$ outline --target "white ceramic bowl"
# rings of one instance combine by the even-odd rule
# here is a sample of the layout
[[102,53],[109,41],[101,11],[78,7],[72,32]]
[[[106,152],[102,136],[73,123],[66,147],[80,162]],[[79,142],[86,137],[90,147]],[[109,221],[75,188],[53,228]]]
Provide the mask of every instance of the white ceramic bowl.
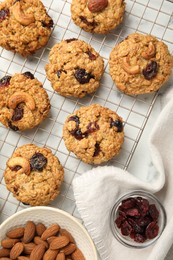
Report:
[[58,223],[61,227],[67,229],[73,236],[75,240],[78,247],[80,248],[84,255],[86,260],[98,260],[98,259],[95,247],[89,235],[86,230],[74,217],[67,213],[61,210],[54,208],[46,206],[38,206],[26,209],[25,209],[16,213],[4,221],[0,226],[0,240],[4,239],[7,232],[11,229],[15,227],[17,227],[24,226],[27,221],[31,220],[37,223],[41,222],[47,226],[47,227],[54,223]]

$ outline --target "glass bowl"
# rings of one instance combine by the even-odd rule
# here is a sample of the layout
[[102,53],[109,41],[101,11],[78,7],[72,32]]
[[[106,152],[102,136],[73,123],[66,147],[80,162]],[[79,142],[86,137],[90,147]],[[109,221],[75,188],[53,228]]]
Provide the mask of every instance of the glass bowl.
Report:
[[[114,205],[111,211],[110,218],[110,223],[112,232],[115,238],[124,245],[128,247],[139,248],[144,248],[149,246],[155,242],[160,236],[163,231],[166,224],[166,214],[164,209],[162,205],[156,197],[152,194],[148,192],[144,191],[140,191],[136,190],[128,193],[119,198]],[[154,206],[150,206],[150,211],[146,209],[145,203],[144,199],[149,201],[149,205],[156,205]],[[116,225],[115,220],[120,216],[120,213],[122,217],[120,217]],[[156,231],[154,238],[152,230]],[[125,203],[123,205],[122,207],[122,201],[128,201]],[[122,228],[125,235],[121,233],[121,228]],[[160,213],[157,219],[157,211]],[[146,240],[141,240],[141,234],[144,239]],[[154,224],[149,224],[154,221]],[[130,201],[126,200],[132,198]],[[140,197],[142,199],[142,205]],[[143,220],[145,216],[145,221]],[[130,223],[130,226],[127,225]],[[118,223],[119,229],[117,226]],[[136,232],[138,235],[136,236]],[[154,207],[154,213],[153,209]]]

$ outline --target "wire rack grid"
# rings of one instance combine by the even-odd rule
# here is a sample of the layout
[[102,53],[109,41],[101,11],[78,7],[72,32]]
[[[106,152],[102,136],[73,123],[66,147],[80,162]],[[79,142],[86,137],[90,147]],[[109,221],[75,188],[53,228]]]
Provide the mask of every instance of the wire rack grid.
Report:
[[[143,33],[150,33],[162,40],[167,44],[171,53],[173,52],[173,44],[172,40],[173,30],[173,18],[172,16],[173,6],[170,2],[161,0],[130,0],[126,1],[126,9],[124,21],[118,28],[105,35],[98,35],[87,33],[82,30],[74,24],[71,18],[70,8],[71,0],[42,0],[49,14],[54,19],[54,27],[49,41],[46,47],[38,51],[36,54],[25,59],[1,48],[0,51],[0,77],[7,75],[12,75],[17,72],[21,72],[30,71],[41,81],[49,96],[51,104],[51,111],[47,119],[36,128],[23,132],[14,132],[0,124],[0,208],[1,212],[0,217],[0,223],[4,221],[7,217],[24,208],[27,207],[15,199],[11,193],[6,188],[3,175],[6,166],[6,162],[16,148],[24,144],[30,143],[34,143],[39,146],[48,146],[58,158],[64,167],[65,171],[65,178],[61,188],[61,192],[57,199],[50,206],[57,207],[66,211],[81,221],[81,219],[76,207],[72,187],[72,183],[73,179],[91,169],[93,166],[85,164],[77,158],[73,153],[69,153],[64,144],[62,137],[62,130],[65,119],[68,115],[80,107],[95,103],[105,106],[115,111],[123,118],[125,125],[125,141],[120,154],[116,157],[107,163],[107,165],[113,165],[123,169],[127,169],[141,136],[156,100],[158,93],[132,97],[119,92],[114,85],[109,72],[108,61],[110,52],[114,46],[129,34],[137,31]],[[68,38],[77,38],[85,41],[92,45],[100,54],[104,58],[105,69],[100,88],[93,94],[81,99],[69,98],[65,98],[54,92],[49,82],[46,78],[44,67],[48,61],[48,55],[51,48],[54,44]]]

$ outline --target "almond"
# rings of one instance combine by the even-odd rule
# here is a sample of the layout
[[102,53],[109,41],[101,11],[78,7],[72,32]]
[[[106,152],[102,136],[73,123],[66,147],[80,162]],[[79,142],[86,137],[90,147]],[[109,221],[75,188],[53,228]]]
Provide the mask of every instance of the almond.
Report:
[[35,260],[41,260],[46,250],[45,246],[42,244],[38,244],[40,245],[36,245],[32,251],[30,255],[30,259]]
[[54,250],[48,249],[45,253],[43,257],[43,260],[55,260],[57,255],[59,251],[60,250]]
[[62,252],[66,255],[70,255],[72,253],[76,250],[76,245],[72,243],[69,243],[68,245],[61,249],[61,253]]
[[75,244],[75,239],[73,237],[70,232],[69,232],[65,229],[60,229],[60,234],[67,237],[68,238],[70,242]]
[[6,257],[1,257],[0,259],[3,260],[10,260],[10,258]]
[[31,254],[32,251],[36,245],[37,244],[30,242],[32,243],[23,244],[24,246],[24,251],[22,251],[26,254]]
[[0,257],[6,257],[10,255],[10,249],[2,248],[0,250]]
[[108,0],[89,0],[88,3],[88,8],[92,13],[97,12],[103,11],[108,5]]
[[12,248],[10,252],[10,257],[11,259],[15,259],[22,253],[24,248],[23,243],[19,242],[17,242]]
[[38,223],[36,226],[36,231],[37,235],[41,237],[41,236],[46,229],[46,226],[42,223]]
[[56,260],[65,260],[65,254],[62,252],[61,252],[57,255]]
[[35,235],[36,227],[33,221],[27,221],[25,228],[23,240],[24,243],[27,243],[31,242]]
[[45,241],[40,238],[42,237],[36,236],[34,238],[34,243],[37,244],[41,244],[45,245],[46,249],[47,248],[49,247],[48,242]]
[[1,246],[4,248],[11,248],[15,245],[14,244],[20,241],[19,239],[14,239],[8,238],[1,241]]
[[12,238],[19,238],[23,237],[24,233],[24,227],[20,227],[13,229],[7,232],[6,235],[7,237]]
[[51,226],[46,229],[43,233],[41,237],[41,239],[45,240],[51,236],[53,236],[57,234],[60,228],[61,227],[57,224],[52,224]]
[[28,256],[29,257],[25,256],[20,256],[16,259],[21,260],[29,260],[31,258]]
[[52,236],[47,239],[48,244],[49,244],[56,238],[58,237],[56,236]]
[[69,242],[69,239],[65,236],[61,236],[56,238],[50,243],[50,249],[56,250],[54,249],[59,249],[66,246]]
[[72,254],[72,259],[75,260],[85,260],[85,258],[83,254],[79,248],[77,248]]

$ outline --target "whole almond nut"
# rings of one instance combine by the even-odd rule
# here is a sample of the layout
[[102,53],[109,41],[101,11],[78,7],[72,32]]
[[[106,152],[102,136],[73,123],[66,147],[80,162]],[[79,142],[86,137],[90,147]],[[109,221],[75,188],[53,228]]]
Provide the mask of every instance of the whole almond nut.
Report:
[[72,243],[69,243],[69,244],[61,249],[61,253],[62,252],[66,255],[70,255],[72,253],[76,250],[76,245]]
[[53,236],[57,234],[60,228],[61,227],[57,224],[52,224],[51,226],[46,229],[43,233],[41,237],[41,239],[45,240],[51,236]]
[[40,238],[42,237],[36,236],[34,238],[34,243],[37,244],[41,244],[45,245],[46,249],[47,248],[49,247],[48,242],[45,241]]
[[10,260],[10,258],[6,257],[1,257],[0,259],[3,260]]
[[43,260],[55,260],[57,255],[59,251],[60,250],[54,250],[48,249],[45,253],[43,257]]
[[103,11],[108,5],[108,0],[89,0],[88,3],[88,8],[92,13],[97,12]]
[[19,242],[17,242],[12,248],[10,252],[10,257],[11,259],[15,259],[22,253],[24,248],[23,243]]
[[29,260],[31,258],[28,256],[29,257],[25,256],[20,256],[16,259],[21,260]]
[[25,228],[23,239],[23,242],[26,243],[27,243],[31,242],[35,235],[36,226],[35,225],[33,221],[27,221]]
[[85,258],[83,254],[79,248],[77,248],[72,254],[72,259],[75,260],[85,260]]
[[0,250],[0,257],[8,257],[10,254],[10,249],[2,248]]
[[36,226],[36,231],[37,235],[41,237],[41,236],[46,229],[46,226],[42,223],[38,223]]
[[7,232],[6,235],[7,237],[12,238],[19,238],[23,237],[24,233],[24,227],[20,227],[13,229]]
[[54,249],[53,250],[57,249],[61,249],[61,248],[66,246],[69,242],[69,239],[65,236],[61,236],[56,238],[50,243],[50,249]]
[[49,244],[56,238],[58,237],[56,236],[52,236],[47,239],[48,244]]
[[65,260],[65,254],[61,252],[57,255],[56,260]]
[[75,240],[71,234],[70,232],[65,229],[60,229],[60,234],[64,236],[68,237],[68,238],[70,242],[75,244]]
[[1,246],[4,248],[13,248],[11,247],[15,246],[13,245],[21,240],[17,239],[5,238],[7,239],[3,239],[1,242]]
[[22,251],[26,254],[31,254],[32,251],[36,245],[37,244],[30,242],[32,243],[23,244],[24,246],[24,251]]
[[38,244],[40,245],[36,245],[32,251],[30,255],[30,259],[35,260],[41,260],[42,259],[44,254],[46,250],[45,246],[42,244]]

